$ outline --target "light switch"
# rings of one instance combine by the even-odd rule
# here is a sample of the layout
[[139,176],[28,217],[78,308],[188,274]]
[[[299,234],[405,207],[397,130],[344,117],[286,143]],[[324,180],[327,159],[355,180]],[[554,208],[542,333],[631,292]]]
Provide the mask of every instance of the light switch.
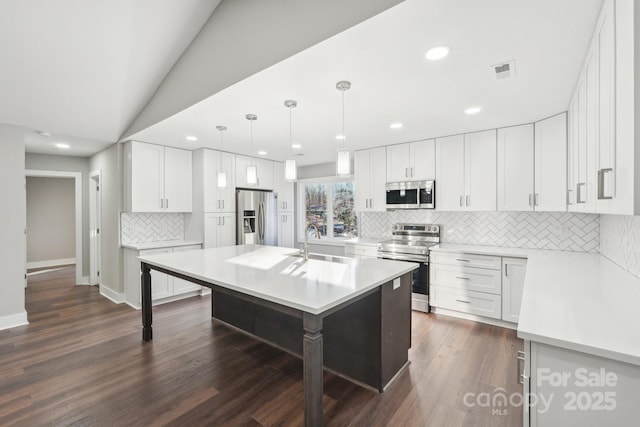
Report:
[[399,278],[397,278],[393,280],[393,288],[394,290],[399,288],[401,284],[401,279]]

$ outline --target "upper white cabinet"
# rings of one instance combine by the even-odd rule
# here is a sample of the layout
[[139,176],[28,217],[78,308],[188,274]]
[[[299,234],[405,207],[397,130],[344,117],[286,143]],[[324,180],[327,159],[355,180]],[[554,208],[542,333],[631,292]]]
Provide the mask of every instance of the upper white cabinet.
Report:
[[[203,149],[199,155],[199,152],[194,153],[194,161],[201,161],[203,169],[198,178],[202,177],[204,212],[235,212],[235,155],[230,153],[223,152],[206,149]],[[224,172],[226,177],[226,187],[218,187],[218,172]],[[196,173],[193,178],[196,179]]]
[[[499,211],[530,211],[534,209],[534,128],[532,124],[498,129],[497,138],[497,207]],[[559,192],[564,193],[564,187],[559,187]]]
[[[269,190],[273,190],[274,186],[274,162],[269,160],[236,155],[236,187],[243,188],[252,188]],[[255,165],[257,168],[257,184],[249,184],[247,181],[247,174],[246,170],[248,165]]]
[[385,187],[386,181],[386,149],[382,147],[367,150],[355,151],[355,172],[356,198],[355,203],[357,211],[386,211],[386,191]]
[[125,210],[129,212],[192,212],[192,155],[191,151],[132,141],[125,144],[124,152],[125,158]]
[[278,211],[285,212],[292,212],[294,209],[294,187],[292,182],[285,181],[284,176],[284,164],[279,162],[274,162],[274,190],[277,194],[278,207]]
[[479,132],[436,139],[436,209],[444,211],[496,211],[496,130]]
[[435,179],[435,139],[426,140],[389,146],[386,147],[386,160],[387,182],[391,182],[431,180]]
[[535,177],[533,202],[535,211],[567,211],[566,183],[567,151],[567,117],[565,112],[535,123]]

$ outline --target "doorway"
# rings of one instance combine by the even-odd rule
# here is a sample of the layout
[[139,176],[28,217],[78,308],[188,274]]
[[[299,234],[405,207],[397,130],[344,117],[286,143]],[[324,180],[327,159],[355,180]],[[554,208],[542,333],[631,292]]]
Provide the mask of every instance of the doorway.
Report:
[[90,231],[89,242],[90,246],[89,250],[90,254],[90,266],[89,285],[101,285],[101,279],[101,195],[101,170],[97,170],[89,173],[89,199]]
[[[72,178],[74,181],[74,205],[75,243],[75,257],[70,260],[75,261],[75,280],[77,285],[87,284],[87,281],[83,279],[82,232],[82,172],[76,172],[50,171],[44,170],[25,170],[26,177],[55,178]],[[25,240],[27,239],[27,235],[25,231]],[[25,275],[26,273],[26,266],[25,267]]]

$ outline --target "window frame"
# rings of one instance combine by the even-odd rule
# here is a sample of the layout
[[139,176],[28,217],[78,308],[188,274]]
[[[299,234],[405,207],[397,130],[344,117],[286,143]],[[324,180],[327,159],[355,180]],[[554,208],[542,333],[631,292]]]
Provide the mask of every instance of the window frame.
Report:
[[[305,189],[306,185],[311,184],[327,184],[327,212],[333,212],[333,184],[348,182],[353,183],[354,207],[355,212],[355,202],[357,190],[354,175],[346,177],[341,177],[335,176],[299,179],[296,183],[297,200],[296,229],[296,240],[299,244],[304,242],[304,235],[306,216],[306,208],[305,204],[306,200]],[[327,232],[331,231],[331,237],[327,236],[323,236],[319,239],[312,237],[308,237],[308,241],[317,244],[341,245],[349,239],[339,238],[333,237],[333,214],[327,216]],[[358,220],[358,235],[360,224]]]

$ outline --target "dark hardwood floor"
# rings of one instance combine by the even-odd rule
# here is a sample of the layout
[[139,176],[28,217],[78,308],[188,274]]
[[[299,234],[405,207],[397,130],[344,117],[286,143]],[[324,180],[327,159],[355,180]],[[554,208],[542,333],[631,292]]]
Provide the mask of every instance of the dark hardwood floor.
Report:
[[[0,332],[0,425],[147,426],[165,425],[180,426],[300,426],[303,420],[302,362],[296,358],[210,320],[210,297],[198,297],[154,308],[154,342],[141,342],[141,313],[123,304],[117,305],[100,296],[96,287],[74,286],[74,268],[69,268],[30,276],[26,296],[30,325]],[[489,407],[465,405],[464,401],[475,403],[479,392],[491,397],[502,387],[508,395],[522,392],[516,381],[515,352],[523,346],[514,331],[443,316],[414,313],[410,365],[382,395],[325,372],[325,425],[333,426],[521,426],[522,409],[518,407]]]

